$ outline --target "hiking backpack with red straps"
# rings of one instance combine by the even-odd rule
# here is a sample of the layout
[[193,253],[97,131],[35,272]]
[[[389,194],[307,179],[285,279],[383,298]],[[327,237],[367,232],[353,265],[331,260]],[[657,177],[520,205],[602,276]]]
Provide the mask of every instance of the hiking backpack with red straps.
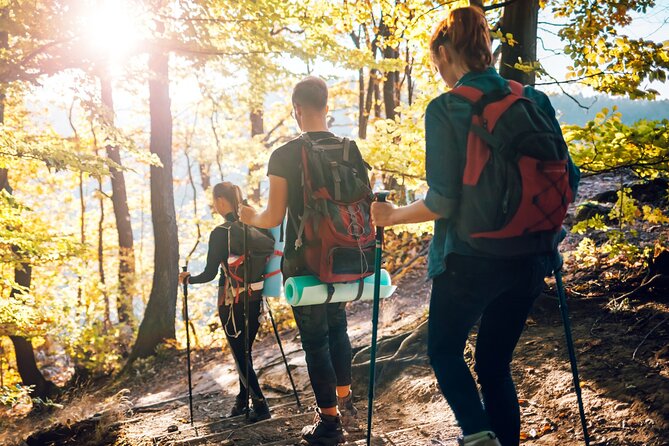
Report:
[[[225,283],[222,290],[225,294],[223,302],[227,304],[238,303],[244,292],[244,263],[247,261],[243,245],[243,225],[238,221],[224,223],[220,226],[228,231],[228,254],[227,265],[220,265],[225,278]],[[252,227],[248,227],[249,275],[250,299],[257,299],[261,298],[265,278],[271,275],[280,273],[280,271],[265,272],[266,265],[270,257],[274,252],[274,239],[268,231]]]
[[330,137],[316,141],[311,140],[307,134],[301,136],[302,147],[301,151],[304,210],[300,220],[291,219],[296,225],[297,238],[295,246],[306,268],[323,283],[352,282],[373,274],[375,230],[371,223],[370,208],[373,197],[368,178],[368,167],[364,162],[356,146],[347,138]]
[[555,129],[549,116],[532,100],[524,96],[522,84],[510,80],[508,89],[486,93],[469,86],[458,86],[449,93],[468,100],[472,106],[472,117],[468,136],[462,189],[459,208],[454,221],[458,236],[475,249],[495,256],[510,257],[554,252],[557,238],[569,205],[573,199],[569,182],[568,149],[561,133]]

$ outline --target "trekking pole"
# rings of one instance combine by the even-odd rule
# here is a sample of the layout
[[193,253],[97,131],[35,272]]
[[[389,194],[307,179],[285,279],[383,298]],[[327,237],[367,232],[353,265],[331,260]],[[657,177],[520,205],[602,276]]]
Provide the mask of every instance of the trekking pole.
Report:
[[276,325],[271,308],[269,304],[269,300],[267,300],[267,306],[269,315],[275,336],[280,350],[287,373],[291,384],[296,401],[297,407],[301,409],[301,404],[292,375],[287,360],[278,331],[277,325]]
[[[183,284],[183,296],[184,300],[183,304],[183,308],[186,330],[187,363],[188,375],[189,404],[190,418],[190,423],[192,427],[194,423],[193,416],[193,397],[192,386],[191,365],[189,325],[188,302],[188,277],[186,277]],[[187,266],[183,266],[181,271],[186,272],[187,270]]]
[[[373,306],[372,321],[372,336],[371,345],[370,368],[368,396],[368,409],[367,430],[366,445],[370,446],[371,442],[371,438],[375,384],[375,375],[376,347],[378,331],[378,324],[380,300],[380,292],[381,266],[383,243],[383,227],[376,227],[375,254]],[[382,191],[375,194],[377,202],[385,202],[389,192]]]
[[561,267],[555,270],[556,287],[559,301],[559,305],[564,327],[567,346],[571,365],[571,369],[573,377],[573,382],[577,399],[580,418],[582,426],[585,445],[589,446],[590,443],[584,407],[582,397],[576,357],[573,341],[569,314],[566,299],[566,295],[562,279]]
[[249,275],[250,258],[248,248],[248,225],[244,224],[243,227],[243,252],[244,260],[243,264],[244,280],[244,314],[245,336],[245,382],[246,394],[245,417],[248,421],[250,409],[249,405],[250,389],[249,381],[250,351],[249,326],[249,296],[250,292]]

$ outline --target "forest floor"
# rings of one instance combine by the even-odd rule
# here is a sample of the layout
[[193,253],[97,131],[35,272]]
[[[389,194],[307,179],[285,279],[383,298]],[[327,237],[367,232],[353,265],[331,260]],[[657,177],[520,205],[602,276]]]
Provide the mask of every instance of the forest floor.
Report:
[[[197,349],[192,353],[195,426],[189,424],[185,351],[170,349],[111,381],[99,382],[70,392],[62,403],[63,408],[30,415],[12,422],[12,428],[0,433],[0,443],[28,445],[115,445],[119,446],[189,444],[240,446],[299,444],[300,428],[312,421],[314,401],[297,332],[285,329],[281,335],[303,406],[297,409],[274,336],[266,335],[255,344],[254,361],[272,408],[273,419],[248,425],[242,417],[225,419],[238,388],[235,368],[226,349]],[[665,294],[639,293],[622,305],[611,305],[611,293],[621,289],[625,271],[606,269],[597,272],[567,263],[565,278],[592,445],[629,446],[657,446],[669,444],[669,300]],[[430,285],[425,279],[424,259],[418,260],[402,278],[395,296],[381,303],[380,368],[374,419],[374,445],[453,445],[459,432],[452,414],[440,392],[426,356],[425,331]],[[522,410],[523,445],[582,445],[582,434],[554,283],[550,281],[535,305],[517,349],[512,366]],[[354,349],[354,393],[359,413],[359,427],[348,428],[348,444],[364,444],[366,414],[367,348],[371,334],[371,303],[359,302],[349,305],[349,332]],[[466,356],[471,363],[473,345],[470,340]]]

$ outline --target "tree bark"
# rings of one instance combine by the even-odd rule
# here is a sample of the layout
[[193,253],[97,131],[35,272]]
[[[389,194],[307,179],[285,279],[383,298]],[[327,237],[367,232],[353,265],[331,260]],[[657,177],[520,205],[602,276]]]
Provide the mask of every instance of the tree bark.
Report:
[[[397,113],[395,109],[399,104],[399,89],[400,77],[398,71],[385,72],[385,78],[383,86],[383,99],[386,119],[394,119]],[[400,55],[399,48],[387,46],[383,48],[382,54],[384,59],[399,59]],[[391,32],[387,24],[382,19],[379,29],[379,34],[385,38],[389,38]]]
[[[46,380],[38,368],[36,362],[33,347],[31,341],[25,337],[17,336],[9,336],[14,346],[15,355],[18,371],[24,386],[34,386],[30,393],[32,397],[45,398],[53,396],[58,393],[58,388],[50,381]],[[31,283],[31,275],[32,271],[31,266],[27,264],[23,264],[21,268],[15,268],[14,275],[15,282],[20,286],[28,288]],[[9,183],[8,170],[4,168],[0,168],[0,190],[5,190],[11,194],[12,190]],[[4,117],[5,95],[4,91],[0,88],[0,124],[4,124]],[[8,48],[8,33],[4,31],[0,33],[0,49]],[[12,297],[20,292],[16,289],[12,289],[10,293]],[[5,11],[3,10],[0,14],[4,19]]]
[[202,188],[205,192],[211,188],[211,167],[209,163],[199,162],[199,169],[201,180]]
[[[397,114],[395,110],[399,103],[398,97],[399,73],[398,71],[394,71],[390,72],[386,72],[383,87],[383,99],[386,119],[394,119]],[[395,48],[384,48],[383,55],[384,53],[384,59],[395,59],[399,58],[399,51]]]
[[98,222],[98,265],[100,282],[102,285],[102,292],[105,306],[104,313],[104,320],[106,327],[111,327],[111,316],[110,318],[111,308],[110,301],[106,286],[106,278],[104,266],[104,222],[105,216],[104,201],[104,197],[102,194],[102,183],[101,178],[98,178],[99,192],[99,198],[100,214]]
[[517,42],[514,46],[503,43],[500,71],[501,76],[507,79],[516,81],[526,85],[533,85],[535,81],[535,72],[526,73],[513,67],[520,60],[525,63],[536,61],[537,28],[538,22],[539,0],[518,0],[504,8],[502,23],[502,30],[504,34],[511,33]]
[[359,114],[358,119],[358,137],[361,139],[366,139],[366,122],[368,118],[368,115],[366,115],[365,102],[365,87],[364,68],[359,68],[358,79],[359,86],[358,101]]
[[[251,192],[249,199],[256,204],[260,203],[261,196],[260,185],[259,181],[254,181],[253,177],[253,173],[257,171],[263,167],[263,164],[259,163],[252,163],[249,165],[248,180]],[[258,108],[250,112],[251,132],[251,138],[264,133],[264,116],[262,108]]]
[[172,119],[170,107],[168,66],[169,58],[167,53],[153,52],[149,57],[149,67],[151,75],[149,82],[149,94],[151,125],[150,149],[160,160],[163,166],[151,166],[150,171],[151,205],[155,250],[154,257],[154,271],[151,291],[143,319],[140,325],[137,338],[129,359],[131,361],[137,358],[153,355],[157,346],[165,340],[175,338],[175,323],[178,280],[178,261],[179,257],[172,171]]
[[[135,278],[135,259],[132,226],[128,203],[124,172],[113,167],[110,169],[112,189],[112,201],[118,237],[119,249],[119,270],[118,274],[119,286],[119,291],[116,304],[119,322],[133,326],[136,324],[133,312],[133,301]],[[114,120],[114,108],[111,81],[109,77],[101,76],[101,97],[102,103],[106,110],[108,123],[113,126]],[[111,144],[106,144],[106,151],[109,159],[120,166],[122,163],[119,148]]]

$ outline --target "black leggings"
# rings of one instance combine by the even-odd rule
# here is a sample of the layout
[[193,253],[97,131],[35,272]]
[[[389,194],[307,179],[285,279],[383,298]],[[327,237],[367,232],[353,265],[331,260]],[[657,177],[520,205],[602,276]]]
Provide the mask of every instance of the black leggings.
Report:
[[252,346],[260,326],[259,318],[261,313],[262,300],[252,300],[249,304],[249,354],[248,361],[244,361],[245,351],[245,337],[244,304],[240,301],[239,303],[228,306],[225,305],[219,306],[219,314],[226,336],[229,345],[231,349],[239,376],[239,391],[238,398],[243,399],[246,394],[245,378],[246,374],[246,364],[250,365],[248,373],[250,386],[250,396],[254,399],[263,399],[264,397],[262,392],[255,372],[253,368],[252,357]]
[[[535,257],[520,259],[485,259],[451,254],[447,260],[447,271],[434,278],[431,298],[428,328],[428,355],[443,393],[452,409],[465,436],[487,430],[494,430],[503,446],[518,446],[520,433],[520,410],[510,368],[513,352],[523,329],[532,304],[543,288],[544,278],[549,270],[549,259],[544,257]],[[482,406],[475,382],[464,359],[463,354],[470,330],[480,319],[480,326],[476,340],[475,367],[483,399]]]

